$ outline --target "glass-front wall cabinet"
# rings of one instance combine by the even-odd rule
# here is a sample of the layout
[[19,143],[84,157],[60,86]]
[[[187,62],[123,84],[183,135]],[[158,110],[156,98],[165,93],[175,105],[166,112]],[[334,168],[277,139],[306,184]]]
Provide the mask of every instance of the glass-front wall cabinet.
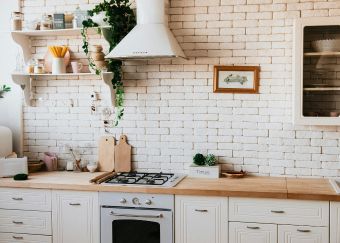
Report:
[[327,18],[309,18],[297,20],[295,28],[295,41],[294,46],[295,52],[294,73],[295,71],[294,100],[294,120],[295,124],[306,125],[340,125],[340,31],[340,18],[335,18],[331,17]]

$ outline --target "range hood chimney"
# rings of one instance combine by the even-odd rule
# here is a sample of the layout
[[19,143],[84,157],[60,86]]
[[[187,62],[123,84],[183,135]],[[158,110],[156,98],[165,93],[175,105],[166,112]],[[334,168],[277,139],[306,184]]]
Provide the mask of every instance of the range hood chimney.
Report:
[[140,59],[163,58],[171,58],[178,57],[187,58],[178,43],[168,26],[168,16],[165,12],[165,0],[136,0],[137,8],[137,24],[129,34],[105,57],[109,59]]

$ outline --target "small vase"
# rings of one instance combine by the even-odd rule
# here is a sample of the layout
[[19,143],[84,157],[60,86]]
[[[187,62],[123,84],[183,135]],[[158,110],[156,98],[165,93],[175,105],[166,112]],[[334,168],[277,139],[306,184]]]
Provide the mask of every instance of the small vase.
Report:
[[56,74],[54,75],[66,73],[66,67],[65,63],[64,58],[53,58],[52,67],[52,74]]

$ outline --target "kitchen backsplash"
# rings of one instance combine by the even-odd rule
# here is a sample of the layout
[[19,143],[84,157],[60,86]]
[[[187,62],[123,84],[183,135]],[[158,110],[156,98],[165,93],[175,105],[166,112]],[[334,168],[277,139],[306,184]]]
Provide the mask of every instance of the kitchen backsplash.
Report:
[[[255,174],[277,176],[322,176],[329,177],[340,176],[340,148],[339,143],[340,131],[339,127],[296,126],[292,125],[292,83],[293,24],[295,18],[317,16],[340,16],[340,1],[294,0],[171,0],[170,17],[170,27],[190,60],[172,59],[126,62],[124,67],[125,103],[125,116],[119,126],[109,130],[118,138],[121,133],[126,134],[133,149],[133,167],[140,170],[186,172],[194,154],[198,152],[216,154],[224,169],[242,169]],[[99,136],[104,135],[102,110],[108,106],[108,90],[100,81],[90,76],[85,77],[56,80],[41,80],[35,83],[35,106],[24,108],[25,152],[31,160],[39,159],[45,151],[57,152],[63,164],[70,158],[65,145],[76,146],[86,160],[93,161],[97,159],[97,143]],[[213,68],[215,64],[228,65],[261,65],[260,91],[258,95],[246,94],[213,94]],[[79,6],[84,10],[91,7],[100,0],[23,0],[22,4],[26,19],[40,18],[42,12],[50,13],[64,11],[72,11]],[[47,45],[69,45],[72,52],[72,56],[86,61],[81,49],[81,38],[34,38],[32,51],[37,57],[45,54]],[[97,102],[97,112],[92,114],[90,96],[93,91],[100,93],[101,100]],[[93,37],[91,43],[106,43],[98,36]]]

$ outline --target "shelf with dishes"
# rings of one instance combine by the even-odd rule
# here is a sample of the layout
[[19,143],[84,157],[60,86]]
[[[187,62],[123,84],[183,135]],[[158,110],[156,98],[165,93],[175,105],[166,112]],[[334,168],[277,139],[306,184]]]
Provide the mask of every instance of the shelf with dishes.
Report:
[[[96,74],[94,73],[69,73],[55,74],[47,73],[39,74],[35,74],[23,73],[16,72],[12,73],[12,78],[13,82],[17,84],[22,88],[24,95],[26,105],[31,106],[33,98],[32,86],[33,87],[34,85],[33,83],[37,77],[53,77],[57,78],[58,77],[81,76],[96,76]],[[101,75],[101,79],[108,88],[110,91],[110,99],[112,106],[115,106],[115,93],[112,87],[112,83],[111,82],[114,76],[115,75],[111,72],[102,72]]]
[[340,57],[340,52],[334,51],[324,51],[320,52],[305,52],[304,55],[306,57],[324,57],[322,56],[327,57]]

